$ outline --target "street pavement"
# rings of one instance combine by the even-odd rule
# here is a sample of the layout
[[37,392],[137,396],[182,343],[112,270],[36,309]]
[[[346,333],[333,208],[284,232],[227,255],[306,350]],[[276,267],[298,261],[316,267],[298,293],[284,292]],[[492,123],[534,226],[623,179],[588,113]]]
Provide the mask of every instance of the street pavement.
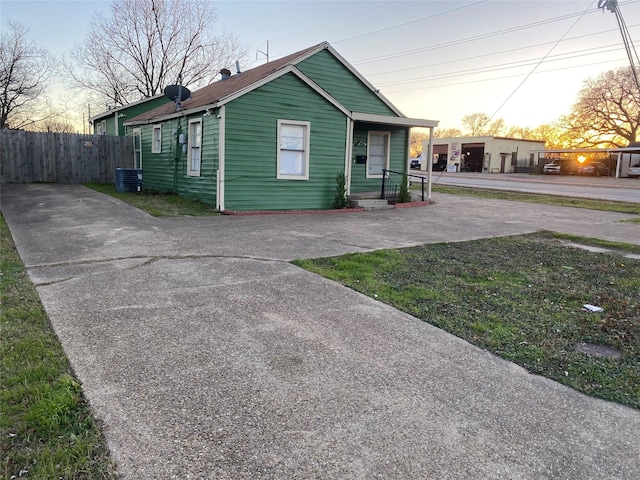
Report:
[[[434,184],[480,188],[498,190],[506,190],[530,193],[565,196],[589,199],[616,201],[634,203],[640,203],[640,180],[633,178],[598,177],[569,175],[538,175],[509,173],[504,174],[471,173],[461,172],[433,172],[432,180]],[[411,174],[426,177],[427,173],[412,169]]]
[[382,303],[291,265],[289,260],[439,242],[528,233],[545,229],[640,245],[640,227],[625,214],[433,194],[437,203],[426,207],[367,212],[196,218],[155,218],[107,196],[77,185],[2,185],[2,211],[26,267],[97,418],[103,422],[106,438],[120,474],[126,479],[377,479],[556,479],[635,479],[640,468],[640,411],[592,398],[527,371]]

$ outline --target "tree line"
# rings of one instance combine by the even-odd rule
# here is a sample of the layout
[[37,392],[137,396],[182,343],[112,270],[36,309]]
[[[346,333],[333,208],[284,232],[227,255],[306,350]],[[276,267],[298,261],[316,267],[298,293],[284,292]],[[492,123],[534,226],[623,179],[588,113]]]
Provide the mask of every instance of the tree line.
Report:
[[[445,138],[465,136],[498,136],[510,138],[546,141],[547,149],[590,148],[606,148],[625,147],[638,142],[638,135],[640,127],[640,92],[636,86],[631,66],[604,72],[597,77],[585,80],[570,113],[549,124],[544,124],[532,129],[526,127],[508,126],[502,118],[492,120],[490,116],[484,113],[476,113],[465,115],[461,120],[464,129],[441,128],[434,131],[434,138]],[[421,131],[412,131],[410,156],[415,157],[420,155],[422,147],[422,140],[429,137],[428,133]]]
[[[65,120],[65,113],[79,106],[66,99],[53,103],[47,95],[47,87],[53,77],[61,78],[77,92],[82,92],[81,105],[94,105],[95,111],[99,112],[159,94],[166,85],[175,83],[180,75],[185,86],[198,88],[212,82],[220,69],[240,60],[243,64],[247,57],[247,49],[236,35],[226,32],[216,33],[217,14],[212,2],[204,0],[113,0],[109,14],[98,12],[91,17],[89,32],[84,42],[75,46],[69,54],[57,59],[29,39],[27,28],[10,20],[2,31],[0,46],[0,129],[15,128],[69,132],[75,127]],[[640,95],[630,67],[608,71],[595,78],[585,80],[569,113],[550,124],[541,125],[533,129],[506,125],[503,119],[493,119],[483,113],[468,114],[461,119],[463,129],[436,129],[435,136],[441,138],[447,137],[488,135],[547,141],[547,148],[590,148],[623,147],[638,141],[638,131],[640,123]],[[411,155],[418,155],[426,133],[414,130],[411,140]]]
[[[160,94],[167,85],[176,83],[180,74],[185,87],[199,88],[212,82],[219,70],[237,61],[246,62],[247,48],[234,33],[216,31],[217,14],[212,2],[205,0],[113,0],[108,14],[98,11],[91,18],[86,39],[61,58],[55,58],[29,38],[25,26],[9,20],[2,30],[0,45],[0,130],[5,128],[59,131],[74,131],[74,126],[65,120],[71,109],[84,111],[87,105],[92,105],[97,113]],[[81,99],[78,103],[66,98],[53,102],[48,96],[48,85],[54,80],[61,81]]]

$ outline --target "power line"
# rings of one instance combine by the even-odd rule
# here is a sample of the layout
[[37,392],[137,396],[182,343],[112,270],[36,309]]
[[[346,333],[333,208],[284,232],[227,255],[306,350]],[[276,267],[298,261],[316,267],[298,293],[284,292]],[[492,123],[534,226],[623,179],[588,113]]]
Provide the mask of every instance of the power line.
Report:
[[595,0],[589,6],[583,13],[569,28],[561,38],[554,44],[546,55],[542,58],[540,60],[512,92],[489,118],[486,122],[485,125],[489,123],[520,88],[529,78],[534,72],[545,60],[562,40],[565,36],[566,37],[569,33],[587,12],[595,2]]
[[[448,87],[461,85],[474,84],[505,79],[522,77],[524,74],[515,74],[511,75],[504,75],[497,77],[481,79],[475,79],[462,82],[449,83],[422,87],[399,90],[389,90],[384,93],[387,95],[393,93],[415,92]],[[586,65],[576,65],[573,66],[534,72],[534,75],[543,74],[574,69],[582,68]],[[590,63],[589,66],[602,65],[612,63],[617,63],[627,59],[623,58],[619,58],[615,59],[612,59],[601,62]],[[440,80],[443,78],[438,78],[434,80]]]
[[[417,83],[425,81],[436,80],[490,72],[530,66],[539,63],[540,58],[534,58],[532,59],[522,60],[462,70],[446,73],[387,82],[377,83],[375,87],[381,87]],[[614,44],[612,45],[602,46],[555,55],[547,58],[547,62],[565,61],[571,59],[619,51],[619,45]]]
[[424,20],[433,18],[457,11],[486,2],[488,0],[480,0],[473,3],[451,9],[414,20],[369,32],[357,35],[333,42],[331,43],[336,44],[355,39],[359,38],[402,27],[412,24],[420,22]]
[[[396,74],[402,72],[443,65],[467,61],[487,57],[529,49],[553,44],[556,42],[545,42],[543,43],[535,44],[484,54],[444,61],[399,69],[394,69],[392,73]],[[617,31],[617,29],[611,29],[598,32],[581,35],[563,39],[562,41],[570,41],[612,32]],[[367,78],[390,74],[386,70],[385,72],[371,73],[367,74]],[[640,26],[640,24],[636,24],[631,26],[634,27]]]
[[[378,56],[352,62],[353,66],[393,59],[401,57],[452,46],[455,46],[476,41],[516,32],[549,24],[577,17],[582,18],[586,12],[578,12],[531,23],[496,31],[465,38],[405,51],[396,53]],[[628,3],[636,3],[640,0],[635,0]],[[595,13],[599,11],[595,9],[590,13]]]

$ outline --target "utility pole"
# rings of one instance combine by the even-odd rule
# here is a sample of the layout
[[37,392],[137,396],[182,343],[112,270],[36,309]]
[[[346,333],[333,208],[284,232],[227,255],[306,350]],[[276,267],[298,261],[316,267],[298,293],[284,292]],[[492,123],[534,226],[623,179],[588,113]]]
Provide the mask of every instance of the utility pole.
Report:
[[619,7],[617,0],[599,0],[598,5],[603,11],[608,10],[615,14],[623,39],[623,41],[627,55],[629,59],[632,73],[636,86],[640,93],[640,81],[639,77],[640,63],[640,58],[635,48],[634,44]]

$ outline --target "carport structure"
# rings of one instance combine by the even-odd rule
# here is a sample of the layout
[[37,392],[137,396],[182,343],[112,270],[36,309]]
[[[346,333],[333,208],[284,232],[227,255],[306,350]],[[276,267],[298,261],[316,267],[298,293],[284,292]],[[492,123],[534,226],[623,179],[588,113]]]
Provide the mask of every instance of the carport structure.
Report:
[[539,170],[543,167],[545,163],[550,163],[553,159],[549,158],[541,162],[541,155],[545,156],[555,154],[569,155],[594,154],[607,155],[610,160],[612,154],[616,154],[615,178],[628,177],[627,173],[630,166],[640,163],[640,143],[636,142],[627,147],[621,147],[605,149],[557,149],[531,150],[535,154]]

